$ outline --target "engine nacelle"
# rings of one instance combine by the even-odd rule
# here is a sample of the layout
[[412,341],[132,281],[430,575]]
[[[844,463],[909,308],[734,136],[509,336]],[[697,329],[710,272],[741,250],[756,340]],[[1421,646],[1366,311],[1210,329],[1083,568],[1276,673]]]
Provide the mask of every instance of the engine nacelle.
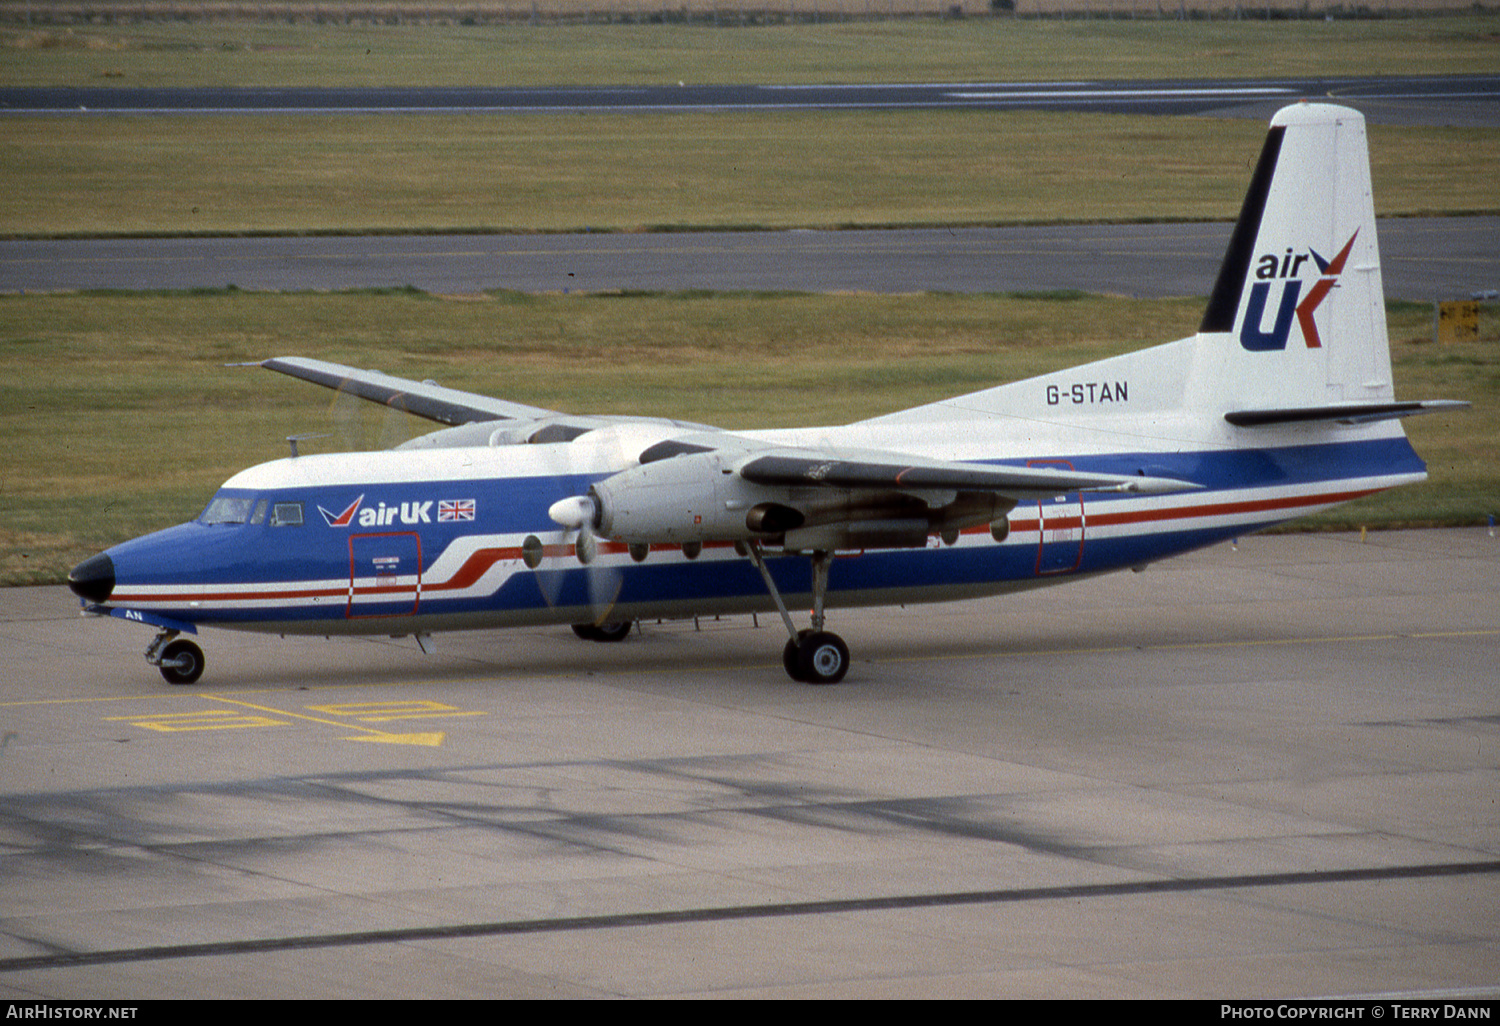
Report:
[[735,475],[725,457],[715,451],[681,455],[628,469],[596,483],[590,491],[596,507],[594,525],[599,535],[628,543],[674,543],[743,540],[759,537],[746,523],[747,512],[757,504],[774,500],[776,495]]

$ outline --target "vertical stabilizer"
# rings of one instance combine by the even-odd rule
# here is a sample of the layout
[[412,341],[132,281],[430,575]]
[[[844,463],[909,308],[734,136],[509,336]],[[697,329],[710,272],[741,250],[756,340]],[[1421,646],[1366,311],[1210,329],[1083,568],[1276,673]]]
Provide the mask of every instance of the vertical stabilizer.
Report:
[[1383,293],[1364,119],[1358,111],[1328,104],[1297,104],[1275,115],[1200,329],[1200,341],[1211,378],[1198,381],[1229,409],[1305,408],[1388,401],[1393,395]]

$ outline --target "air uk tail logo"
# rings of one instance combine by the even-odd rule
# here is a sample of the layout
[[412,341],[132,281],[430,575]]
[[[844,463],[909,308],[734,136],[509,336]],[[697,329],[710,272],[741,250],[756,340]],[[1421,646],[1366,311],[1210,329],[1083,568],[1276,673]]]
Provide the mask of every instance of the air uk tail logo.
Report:
[[[1340,251],[1330,261],[1310,248],[1304,253],[1297,253],[1289,246],[1283,254],[1267,253],[1258,259],[1253,273],[1254,277],[1240,330],[1240,342],[1246,350],[1258,352],[1286,350],[1294,318],[1308,349],[1322,348],[1322,340],[1313,314],[1339,281],[1358,233],[1357,229]],[[1319,276],[1305,298],[1301,297],[1303,268],[1310,258],[1316,266]],[[1274,321],[1268,329],[1265,324],[1265,313],[1272,287],[1278,284],[1282,286]]]

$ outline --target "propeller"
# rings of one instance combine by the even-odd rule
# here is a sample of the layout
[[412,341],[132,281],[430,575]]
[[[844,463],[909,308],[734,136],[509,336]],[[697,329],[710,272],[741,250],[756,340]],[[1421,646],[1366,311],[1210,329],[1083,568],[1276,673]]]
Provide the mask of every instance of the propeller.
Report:
[[338,387],[331,402],[331,417],[343,451],[369,451],[395,448],[414,436],[412,417],[406,410],[400,395],[386,403],[384,412],[377,411],[372,403],[358,395],[347,381]]
[[576,556],[581,564],[590,565],[598,556],[598,543],[594,531],[598,505],[591,495],[567,497],[553,504],[548,511],[549,518],[566,530],[578,532],[575,548]]
[[[574,558],[584,568],[590,619],[594,627],[609,623],[623,584],[623,576],[615,562],[614,553],[602,552],[597,532],[598,501],[590,494],[563,497],[549,507],[548,517],[562,529],[561,543],[554,551],[566,552],[568,541],[572,541]],[[575,472],[582,468],[595,471],[602,466],[615,472],[627,465],[620,439],[608,429],[583,434],[564,444],[565,461],[571,472],[569,478],[576,481],[582,474]],[[557,605],[565,577],[560,571],[537,576],[545,599],[551,605]],[[557,559],[566,560],[567,555],[559,555]],[[554,563],[555,572],[563,569]]]

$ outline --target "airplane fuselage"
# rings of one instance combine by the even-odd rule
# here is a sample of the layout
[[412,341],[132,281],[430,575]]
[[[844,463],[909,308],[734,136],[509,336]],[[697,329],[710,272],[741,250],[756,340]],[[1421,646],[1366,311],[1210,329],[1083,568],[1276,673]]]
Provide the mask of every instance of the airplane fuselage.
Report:
[[[303,456],[260,465],[230,478],[199,519],[111,548],[114,587],[97,606],[130,609],[149,618],[243,630],[315,634],[404,634],[459,629],[771,611],[772,599],[753,565],[733,543],[627,545],[601,537],[599,557],[586,567],[575,556],[575,537],[548,518],[549,507],[612,473],[609,447],[560,444]],[[1280,445],[1261,449],[1059,453],[985,464],[1054,467],[1126,475],[1147,473],[1197,483],[1202,489],[1166,496],[1069,494],[1020,503],[1006,516],[1007,531],[972,525],[953,538],[930,534],[924,547],[839,552],[830,569],[827,603],[842,606],[948,601],[1049,584],[1145,564],[1422,477],[1424,467],[1399,430],[1351,427],[1348,441]],[[811,585],[805,560],[769,558],[767,566],[790,605],[806,603]],[[870,427],[759,434],[763,440],[816,438],[832,447],[868,439]],[[962,434],[969,459],[986,430],[980,422]]]

